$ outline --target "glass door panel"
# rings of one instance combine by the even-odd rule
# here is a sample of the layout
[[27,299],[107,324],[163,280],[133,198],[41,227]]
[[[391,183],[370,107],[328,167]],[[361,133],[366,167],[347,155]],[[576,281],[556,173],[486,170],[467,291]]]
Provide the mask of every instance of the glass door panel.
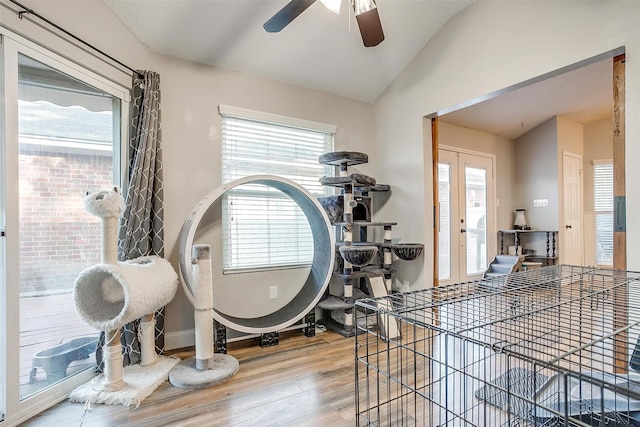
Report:
[[83,198],[87,191],[96,191],[112,186],[114,181],[114,140],[119,140],[119,103],[115,98],[29,57],[20,54],[18,91],[19,205],[19,323],[19,371],[20,399],[24,399],[94,365],[95,346],[98,334],[77,316],[72,301],[73,284],[80,271],[100,261],[101,245],[100,221],[84,210]]
[[464,182],[465,188],[466,253],[466,275],[470,276],[483,273],[487,266],[487,231],[486,227],[487,209],[487,183],[486,170],[474,167],[467,166],[465,169],[465,178]]
[[445,280],[451,278],[451,261],[452,257],[451,238],[451,168],[450,164],[439,163],[438,168],[438,182],[439,212],[438,251],[439,255],[438,266],[438,276],[440,280]]
[[[6,248],[5,237],[4,214],[4,199],[2,190],[0,187],[0,273],[0,312],[6,313],[6,278],[5,274],[6,270]],[[6,327],[5,316],[0,316],[0,379],[6,379],[7,370],[6,355]],[[6,407],[6,380],[0,380],[0,422],[5,419]],[[4,176],[1,163],[0,163],[0,176]],[[0,149],[0,162],[3,157]]]
[[459,261],[459,239],[457,223],[458,219],[458,193],[457,184],[458,180],[457,165],[457,154],[449,151],[440,151],[439,155],[438,174],[439,219],[438,240],[438,275],[440,284],[448,284],[458,277],[457,268]]

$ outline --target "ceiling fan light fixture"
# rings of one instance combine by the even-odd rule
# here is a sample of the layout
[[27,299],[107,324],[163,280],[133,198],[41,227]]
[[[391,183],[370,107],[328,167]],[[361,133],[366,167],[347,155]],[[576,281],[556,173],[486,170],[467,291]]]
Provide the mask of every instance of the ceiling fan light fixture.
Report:
[[320,0],[323,5],[330,10],[336,14],[339,14],[341,8],[342,0]]
[[370,11],[376,8],[376,4],[374,0],[353,0],[353,7],[355,16],[357,16]]

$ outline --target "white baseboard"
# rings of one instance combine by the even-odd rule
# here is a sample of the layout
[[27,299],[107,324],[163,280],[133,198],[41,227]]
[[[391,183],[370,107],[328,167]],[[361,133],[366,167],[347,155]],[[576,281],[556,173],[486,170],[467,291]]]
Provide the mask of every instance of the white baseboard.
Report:
[[195,332],[194,328],[189,330],[175,332],[165,333],[165,349],[168,350],[181,349],[179,348],[191,347],[195,345]]

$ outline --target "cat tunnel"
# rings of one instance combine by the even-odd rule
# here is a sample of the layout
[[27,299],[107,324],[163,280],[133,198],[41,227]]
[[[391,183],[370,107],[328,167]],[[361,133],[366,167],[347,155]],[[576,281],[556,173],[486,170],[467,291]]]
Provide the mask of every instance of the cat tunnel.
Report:
[[96,329],[108,331],[118,329],[131,322],[156,311],[171,301],[177,289],[177,276],[171,264],[166,260],[157,256],[144,256],[136,259],[115,264],[97,264],[82,271],[76,280],[74,297],[76,309],[82,320]]
[[243,184],[260,184],[280,190],[297,204],[306,217],[310,226],[313,238],[313,258],[309,273],[299,291],[287,304],[273,312],[256,317],[244,316],[236,316],[213,309],[212,316],[218,322],[236,331],[247,333],[266,333],[279,331],[297,322],[313,309],[323,295],[331,278],[335,254],[335,244],[330,222],[324,209],[314,196],[301,186],[285,178],[271,175],[254,175],[235,180],[217,188],[205,196],[194,208],[183,225],[179,240],[179,271],[185,294],[194,306],[198,307],[199,303],[194,295],[195,281],[192,274],[192,250],[198,229],[207,213],[226,193]]

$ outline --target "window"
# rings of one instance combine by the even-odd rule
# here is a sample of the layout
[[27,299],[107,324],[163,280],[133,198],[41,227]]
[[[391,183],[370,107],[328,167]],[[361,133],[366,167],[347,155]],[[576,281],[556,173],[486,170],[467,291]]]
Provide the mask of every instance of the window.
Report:
[[596,232],[596,261],[598,265],[613,265],[613,204],[614,200],[613,193],[613,164],[611,160],[594,160],[594,205]]
[[[333,167],[319,164],[318,157],[324,153],[333,151],[335,126],[220,105],[222,120],[222,181],[226,183],[242,177],[267,174],[286,178],[300,185],[315,196],[333,194],[333,189],[320,184],[320,177],[333,174]],[[301,266],[310,265],[313,258],[313,237],[306,217],[296,203],[277,189],[261,185],[244,184],[226,193],[222,201],[223,233],[223,268],[225,272],[243,270]]]

